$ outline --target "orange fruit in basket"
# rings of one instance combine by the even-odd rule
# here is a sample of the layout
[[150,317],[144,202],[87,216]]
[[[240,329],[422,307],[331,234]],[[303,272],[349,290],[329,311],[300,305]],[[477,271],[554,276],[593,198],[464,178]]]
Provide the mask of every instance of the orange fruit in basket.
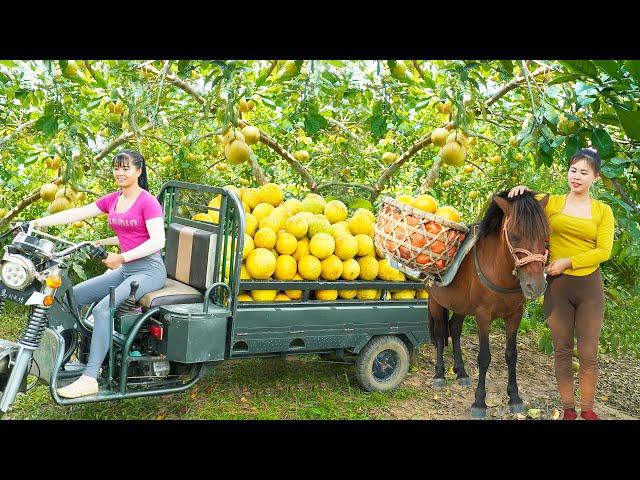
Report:
[[449,255],[452,257],[454,257],[456,254],[458,250],[458,248],[456,247],[451,247],[449,250]]
[[395,250],[395,245],[393,241],[391,240],[387,240],[385,246],[387,250],[387,251],[391,252]]
[[411,243],[414,247],[420,248],[423,247],[426,241],[424,235],[422,235],[418,233],[414,233],[410,235]]
[[426,264],[428,263],[430,259],[428,255],[426,254],[421,254],[416,257],[416,262],[420,264]]
[[432,245],[431,243],[431,248],[432,252],[437,253],[435,254],[441,253],[443,252],[445,248],[445,244],[441,241],[435,241]]
[[420,222],[420,220],[415,217],[411,215],[408,215],[404,218],[406,218],[406,222],[411,226],[415,226],[419,224]]
[[465,234],[464,233],[460,233],[458,238],[460,242],[463,242],[465,238]]
[[448,237],[449,241],[453,241],[457,238],[458,234],[458,232],[454,230],[450,230],[448,234]]
[[434,215],[440,216],[451,221],[456,222],[460,222],[461,216],[459,212],[455,208],[451,206],[444,206],[439,208],[435,211]]
[[410,257],[410,253],[409,249],[403,246],[402,246],[399,248],[400,252],[400,256],[405,259],[407,259]]
[[430,233],[436,235],[440,232],[442,228],[439,224],[432,222],[428,222],[425,226],[426,230]]
[[441,259],[435,262],[435,266],[439,269],[443,269],[445,266],[445,260],[443,259]]

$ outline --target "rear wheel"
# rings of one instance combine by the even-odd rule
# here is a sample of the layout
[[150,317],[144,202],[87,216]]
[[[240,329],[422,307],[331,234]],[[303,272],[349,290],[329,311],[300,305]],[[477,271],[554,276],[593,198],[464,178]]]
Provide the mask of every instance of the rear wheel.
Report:
[[396,388],[404,379],[408,373],[410,362],[410,354],[404,342],[396,336],[389,335],[372,338],[361,351],[356,360],[356,375],[359,382],[366,391],[387,391]]

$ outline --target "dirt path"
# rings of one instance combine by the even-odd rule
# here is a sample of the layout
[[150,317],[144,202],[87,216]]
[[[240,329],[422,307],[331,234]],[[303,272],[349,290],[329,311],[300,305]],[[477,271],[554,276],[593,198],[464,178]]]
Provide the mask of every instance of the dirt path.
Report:
[[[507,402],[507,367],[504,358],[504,336],[497,333],[490,336],[492,359],[487,376],[487,419],[522,419],[531,418],[551,420],[561,417],[561,403],[557,392],[553,368],[553,359],[538,350],[535,334],[521,335],[518,339],[518,365],[517,370],[520,395],[525,403],[525,412],[521,414],[509,414]],[[424,398],[399,402],[379,411],[382,417],[392,419],[470,419],[470,408],[474,400],[474,392],[477,385],[478,371],[476,360],[478,352],[478,338],[468,334],[462,341],[466,369],[473,381],[471,389],[457,385],[452,368],[453,360],[450,346],[445,348],[445,362],[447,385],[439,390],[432,386],[435,362],[435,347],[431,345],[422,346],[419,368],[404,381],[406,385],[425,391]],[[640,404],[638,383],[640,368],[640,361],[636,359],[616,359],[602,357],[595,409],[603,419],[637,419],[640,415]]]

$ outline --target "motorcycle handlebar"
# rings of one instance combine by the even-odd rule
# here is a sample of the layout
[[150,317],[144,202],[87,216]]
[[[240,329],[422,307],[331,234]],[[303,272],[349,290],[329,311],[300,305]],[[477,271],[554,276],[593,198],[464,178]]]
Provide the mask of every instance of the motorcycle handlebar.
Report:
[[89,254],[91,258],[97,258],[104,259],[108,257],[108,252],[100,245],[96,245],[90,241],[85,241],[78,243],[69,242],[69,241],[46,233],[38,230],[34,230],[32,222],[24,222],[12,226],[14,227],[1,237],[2,238],[12,232],[24,232],[28,235],[34,234],[70,245],[69,247],[59,252],[54,253],[54,258],[60,258],[87,246],[91,247]]

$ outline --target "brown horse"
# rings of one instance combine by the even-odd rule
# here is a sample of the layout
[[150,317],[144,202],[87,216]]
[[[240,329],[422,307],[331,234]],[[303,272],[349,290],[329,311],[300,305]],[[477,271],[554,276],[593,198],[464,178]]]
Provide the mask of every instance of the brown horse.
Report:
[[[486,417],[485,380],[491,357],[489,349],[489,333],[491,322],[499,317],[506,321],[506,342],[505,357],[508,367],[508,384],[509,406],[512,413],[523,412],[524,405],[518,393],[516,377],[517,346],[516,338],[524,308],[525,299],[534,299],[543,294],[546,286],[544,268],[547,258],[546,242],[549,236],[549,224],[544,209],[549,196],[537,201],[531,192],[508,200],[506,191],[495,194],[479,225],[478,239],[472,251],[466,255],[453,281],[446,287],[429,287],[428,312],[431,331],[435,341],[437,352],[434,381],[434,386],[440,387],[445,385],[443,352],[445,343],[449,335],[452,339],[454,358],[454,368],[459,385],[472,386],[464,367],[460,345],[462,326],[465,316],[475,316],[478,327],[479,345],[478,363],[479,369],[479,378],[471,411],[472,417]],[[454,312],[450,321],[448,310]]]

